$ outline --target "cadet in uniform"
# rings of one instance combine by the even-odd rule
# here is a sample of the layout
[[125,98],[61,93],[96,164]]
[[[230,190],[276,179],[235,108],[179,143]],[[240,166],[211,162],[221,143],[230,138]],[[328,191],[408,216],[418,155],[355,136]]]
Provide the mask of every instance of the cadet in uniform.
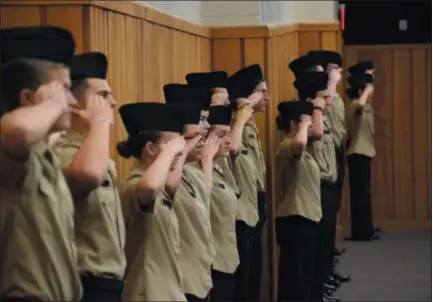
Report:
[[[263,92],[259,91],[255,92],[253,91],[260,79],[258,78],[251,79],[245,77],[245,72],[229,78],[228,87],[229,94],[233,101],[232,106],[236,111],[235,117],[232,129],[232,143],[231,147],[232,165],[232,170],[237,183],[241,192],[238,205],[236,228],[238,249],[240,260],[240,265],[235,275],[235,301],[255,300],[259,297],[251,298],[251,297],[258,294],[260,286],[258,279],[260,279],[258,275],[261,267],[261,257],[257,257],[261,250],[261,233],[258,198],[259,184],[259,180],[263,178],[263,168],[259,167],[256,161],[256,156],[252,153],[253,137],[248,142],[244,138],[244,129],[248,123],[252,123],[254,108],[263,98]],[[248,73],[249,76],[260,77],[261,74],[252,73]]]
[[[191,73],[186,76],[187,81],[189,86],[193,89],[210,89],[212,96],[212,98],[210,106],[228,106],[230,105],[228,92],[227,88],[227,84],[228,76],[226,72],[222,71],[212,71],[214,72],[196,73]],[[223,172],[226,183],[233,188],[237,196],[240,196],[240,192],[238,186],[231,170],[232,165],[230,157],[219,157],[217,161]]]
[[[322,216],[320,200],[320,172],[317,163],[306,148],[312,128],[311,118],[313,111],[313,106],[311,102],[288,101],[278,104],[280,120],[279,128],[284,132],[284,137],[277,151],[277,161],[278,191],[279,201],[276,213],[276,234],[277,242],[280,247],[279,275],[278,284],[278,301],[311,301],[317,236],[318,232],[318,224]],[[323,133],[319,133],[315,135],[320,137]]]
[[188,150],[185,150],[185,140],[180,134],[184,126],[182,111],[173,106],[157,103],[136,103],[122,106],[119,111],[123,122],[129,135],[127,141],[118,144],[118,151],[121,156],[127,158],[132,156],[138,160],[138,167],[131,171],[120,191],[126,228],[126,244],[125,251],[127,259],[127,265],[123,301],[186,301],[182,284],[182,275],[179,268],[178,257],[180,247],[179,226],[176,214],[173,207],[173,197],[179,186],[184,162]]
[[180,252],[178,260],[180,270],[186,273],[183,279],[184,291],[188,301],[205,301],[212,287],[211,268],[215,254],[210,218],[210,193],[212,185],[213,158],[218,148],[218,141],[216,136],[209,137],[204,145],[201,135],[203,131],[200,126],[200,113],[202,109],[207,111],[211,100],[209,92],[202,99],[194,99],[190,96],[188,101],[177,101],[187,99],[188,95],[182,95],[182,91],[177,91],[175,85],[169,89],[165,88],[166,101],[169,105],[178,107],[183,113],[185,126],[182,134],[187,144],[192,144],[191,153],[187,155],[187,160],[182,173],[182,179],[174,201],[174,209],[180,225]]
[[115,163],[109,158],[110,140],[110,127],[113,122],[113,109],[115,102],[109,85],[106,80],[107,66],[107,59],[103,53],[84,53],[74,57],[71,62],[72,92],[82,109],[72,119],[72,129],[66,136],[63,148],[58,153],[74,198],[76,213],[76,236],[78,252],[78,268],[81,276],[84,292],[82,301],[120,301],[123,288],[123,280],[126,264],[124,252],[125,231],[121,204],[116,183],[117,179],[116,174]]
[[45,26],[2,29],[0,33],[1,48],[0,97],[5,115],[1,118],[0,161],[1,208],[0,261],[0,300],[5,301],[80,301],[82,294],[82,288],[76,264],[76,252],[74,230],[74,210],[72,197],[60,167],[58,159],[48,147],[48,139],[55,132],[69,130],[71,111],[75,101],[70,91],[70,78],[67,64],[73,55],[75,44],[72,34],[64,28]]
[[[371,162],[376,154],[374,140],[374,114],[372,102],[373,86],[373,75],[365,72],[353,73],[348,79],[350,86],[349,95],[352,100],[349,106],[347,117],[349,133],[348,149],[347,152],[348,158],[349,178],[351,205],[352,240],[374,240],[380,238],[374,231],[372,216],[371,187]],[[373,69],[371,65],[370,71]]]
[[[325,107],[314,105],[315,109],[323,112],[323,135],[321,139],[312,141],[308,146],[308,150],[315,159],[319,167],[321,180],[320,186],[321,198],[322,218],[320,222],[315,265],[315,277],[313,289],[313,299],[324,299],[325,294],[325,282],[328,272],[328,267],[332,264],[334,244],[333,241],[333,234],[335,227],[333,204],[335,197],[334,190],[334,186],[336,179],[336,174],[335,151],[331,135],[329,129],[330,125],[326,117],[327,110],[330,106],[330,95],[327,91],[328,75],[324,72],[307,72],[294,84],[298,90],[307,92],[312,91],[316,93],[301,93],[301,99],[314,98],[320,98],[325,100]],[[316,123],[314,117],[313,113],[313,123]],[[309,87],[314,86],[314,91]]]
[[233,189],[227,182],[225,172],[220,165],[222,158],[229,157],[230,153],[231,137],[230,139],[231,110],[226,106],[210,106],[209,122],[211,126],[210,135],[216,135],[221,141],[218,151],[214,160],[213,177],[213,185],[211,193],[211,220],[212,230],[216,252],[212,268],[212,272],[213,288],[210,295],[211,301],[233,301],[234,297],[234,274],[239,264],[239,258],[236,240],[236,214],[238,203],[238,197]]
[[[247,122],[242,133],[242,139],[245,143],[245,146],[249,152],[256,168],[257,186],[257,198],[259,221],[257,225],[254,239],[252,260],[255,265],[253,265],[248,287],[247,296],[248,301],[259,301],[261,292],[262,258],[262,233],[264,224],[266,220],[266,166],[259,137],[259,134],[254,117]],[[244,90],[250,94],[256,93],[262,97],[253,104],[254,114],[265,112],[269,101],[267,85],[264,79],[260,65],[256,64],[245,67],[234,74],[230,78],[232,85],[242,86]]]
[[[307,54],[322,65],[323,69],[327,72],[329,77],[328,90],[332,96],[332,101],[327,116],[331,126],[330,131],[333,138],[335,149],[337,168],[337,180],[335,186],[336,199],[334,204],[335,206],[334,211],[336,220],[341,206],[342,196],[342,192],[344,181],[345,167],[345,148],[346,128],[345,121],[346,117],[345,112],[345,105],[337,90],[337,86],[341,80],[342,64],[341,54],[331,51],[312,51]],[[350,276],[341,274],[334,270],[333,262],[330,265],[327,281],[328,284],[335,287],[339,286],[340,282],[346,282],[350,281]],[[347,250],[343,249],[337,249],[335,246],[336,241],[334,238],[334,256],[340,256]],[[335,231],[333,237],[336,238]]]

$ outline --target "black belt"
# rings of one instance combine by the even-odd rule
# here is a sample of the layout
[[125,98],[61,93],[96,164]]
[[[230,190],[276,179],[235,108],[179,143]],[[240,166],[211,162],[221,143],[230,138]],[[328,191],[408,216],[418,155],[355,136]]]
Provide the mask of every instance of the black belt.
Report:
[[103,277],[98,277],[89,275],[87,276],[81,276],[81,278],[82,284],[84,288],[96,288],[101,290],[114,291],[123,291],[124,285],[124,281],[122,280],[105,278]]
[[332,186],[336,183],[326,179],[321,179],[321,186],[326,186],[324,187]]

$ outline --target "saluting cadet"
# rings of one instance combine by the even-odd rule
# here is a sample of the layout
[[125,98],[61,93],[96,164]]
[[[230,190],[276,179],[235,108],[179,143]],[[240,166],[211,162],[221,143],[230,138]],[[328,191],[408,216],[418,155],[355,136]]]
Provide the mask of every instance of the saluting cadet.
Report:
[[[215,71],[211,72],[195,73],[190,73],[186,75],[186,79],[189,87],[194,90],[208,90],[211,92],[212,98],[210,106],[229,106],[229,97],[227,88],[227,84],[228,76],[226,72],[222,71]],[[231,162],[230,157],[221,157],[217,159],[219,165],[223,171],[225,180],[228,185],[231,186],[238,196],[240,196],[240,192],[238,186],[231,170],[232,163]]]
[[253,153],[253,147],[258,148],[252,136],[248,141],[244,137],[244,129],[248,123],[252,123],[254,108],[263,98],[263,91],[253,91],[262,78],[261,71],[254,68],[249,68],[244,72],[238,73],[229,78],[228,85],[229,94],[233,101],[232,106],[236,111],[231,135],[232,137],[231,154],[232,158],[232,170],[241,193],[238,204],[236,228],[238,250],[240,259],[240,264],[235,276],[235,301],[255,300],[259,298],[260,284],[261,256],[261,224],[260,218],[264,220],[264,203],[261,211],[259,208],[258,194],[264,170],[256,161],[257,155]]
[[63,28],[47,26],[1,29],[0,34],[0,52],[1,56],[0,87],[2,108],[5,113],[1,119],[0,160],[1,211],[0,258],[0,300],[5,301],[80,301],[82,294],[82,288],[76,264],[76,251],[74,229],[74,210],[72,197],[62,172],[57,158],[48,146],[48,140],[53,133],[69,130],[70,125],[71,111],[75,101],[70,91],[70,77],[67,65],[73,55],[75,44],[72,34]]
[[113,123],[113,110],[115,103],[110,87],[106,79],[107,67],[107,59],[103,53],[91,52],[75,56],[71,61],[72,92],[77,100],[81,110],[72,118],[72,130],[67,134],[64,144],[59,153],[60,159],[74,199],[76,214],[76,234],[78,257],[78,267],[81,277],[84,293],[82,301],[120,301],[123,288],[123,280],[126,263],[124,252],[125,230],[119,193],[116,185],[117,181],[115,163],[109,158],[110,144],[110,128]]
[[374,229],[372,218],[371,181],[371,162],[376,154],[374,140],[374,114],[372,100],[373,90],[373,66],[371,61],[360,68],[351,68],[352,75],[347,79],[351,87],[348,91],[349,96],[352,100],[349,106],[347,116],[349,136],[347,153],[348,157],[349,179],[351,207],[352,240],[366,240],[371,241],[379,238]]
[[[278,290],[278,301],[311,301],[317,236],[318,232],[318,224],[322,216],[320,200],[320,172],[317,163],[306,148],[309,138],[313,134],[311,116],[313,112],[313,106],[311,102],[289,101],[278,104],[281,120],[279,126],[284,132],[284,137],[277,151],[278,183],[279,202],[276,213],[276,236],[280,251]],[[319,132],[314,135],[319,138],[323,133]],[[315,98],[314,91],[307,93]],[[323,126],[318,131],[323,130]]]
[[[346,137],[345,112],[345,106],[344,102],[338,93],[337,87],[341,80],[342,66],[342,59],[339,53],[332,51],[325,51],[319,50],[317,51],[311,51],[307,54],[320,63],[324,70],[329,75],[328,90],[332,96],[331,106],[327,113],[327,117],[331,126],[330,131],[334,142],[337,168],[337,180],[335,184],[335,188],[336,198],[334,204],[334,217],[337,225],[337,216],[341,206],[342,196],[342,191],[344,182],[345,166],[345,142]],[[327,280],[326,280],[330,287],[335,287],[339,286],[340,282],[348,282],[351,278],[348,276],[342,275],[335,271],[334,268],[333,263],[331,263],[329,269]],[[335,247],[336,241],[336,227],[333,236],[334,238],[334,256],[340,256],[347,250],[343,249],[338,249]]]
[[178,257],[180,245],[179,226],[177,217],[173,207],[173,198],[179,186],[186,155],[190,151],[185,149],[185,140],[180,134],[183,130],[184,124],[182,111],[173,106],[157,103],[136,103],[122,106],[119,111],[123,122],[128,133],[128,139],[118,144],[118,151],[121,156],[127,158],[132,156],[138,160],[137,168],[133,169],[120,189],[126,228],[126,244],[125,251],[127,259],[127,265],[123,301],[186,301],[182,284],[182,274],[179,268]]
[[200,123],[200,110],[208,111],[211,98],[211,94],[205,91],[201,97],[197,93],[195,97],[190,93],[185,95],[174,86],[165,87],[164,91],[167,103],[178,108],[183,112],[185,125],[182,133],[187,145],[191,145],[190,152],[187,156],[187,162],[183,168],[181,184],[175,196],[174,207],[180,226],[180,251],[178,260],[180,271],[187,272],[183,276],[184,291],[188,301],[205,301],[212,287],[211,268],[215,254],[210,218],[210,196],[213,180],[213,158],[218,149],[218,140],[215,135],[208,138],[204,144],[204,140],[207,130],[203,133]]
[[[327,90],[328,76],[326,72],[308,72],[295,82],[295,87],[301,91],[309,91],[309,88],[303,88],[317,83],[321,83],[320,89],[316,88],[320,92],[317,96],[325,100],[325,107],[314,105],[314,109],[318,111],[323,111],[323,134],[321,138],[308,145],[308,150],[315,159],[319,167],[321,180],[320,186],[321,198],[322,218],[319,225],[319,231],[315,267],[313,294],[313,299],[323,299],[325,294],[325,281],[328,274],[328,268],[332,262],[334,245],[333,240],[333,234],[335,227],[333,204],[335,198],[334,189],[334,184],[336,180],[336,174],[335,151],[331,135],[329,129],[330,125],[326,117],[326,113],[331,104],[331,97]],[[304,99],[308,97],[312,98],[316,95],[302,95],[300,92],[300,98]],[[313,123],[316,123],[313,113]]]
[[213,177],[213,185],[211,193],[211,218],[212,230],[216,252],[212,268],[212,274],[213,286],[210,297],[212,301],[233,301],[234,297],[234,274],[239,264],[239,258],[236,240],[236,214],[238,202],[238,197],[233,189],[227,182],[225,172],[220,165],[221,159],[230,156],[230,151],[231,139],[230,135],[231,131],[230,125],[232,112],[227,106],[210,106],[209,122],[211,126],[210,135],[216,135],[220,140],[219,148],[214,160]]

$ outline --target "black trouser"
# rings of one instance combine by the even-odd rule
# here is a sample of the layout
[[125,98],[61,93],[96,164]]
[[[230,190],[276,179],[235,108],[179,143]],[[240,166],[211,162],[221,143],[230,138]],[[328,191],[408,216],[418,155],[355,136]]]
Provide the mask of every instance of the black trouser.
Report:
[[100,301],[109,302],[120,302],[123,290],[124,282],[121,280],[111,279],[99,277],[91,276],[82,276],[81,279],[83,287],[83,297],[81,301],[86,302],[102,302]]
[[335,184],[330,182],[322,181],[321,184],[321,196],[322,218],[319,224],[319,227],[316,246],[315,265],[315,271],[313,285],[313,296],[315,299],[319,299],[323,296],[324,290],[323,286],[327,277],[331,271],[334,255],[336,217],[335,206]]
[[348,158],[350,192],[351,212],[352,239],[364,240],[367,239],[373,235],[374,231],[372,213],[371,188],[371,158],[360,154],[351,154]]
[[210,293],[210,301],[219,301],[224,302],[229,301],[233,301],[234,297],[234,274],[224,273],[216,270],[212,270],[212,275],[213,287]]
[[338,148],[335,148],[336,159],[337,169],[337,179],[335,184],[336,190],[336,197],[337,203],[336,202],[337,207],[336,210],[337,214],[340,211],[342,199],[342,192],[344,183],[345,169],[345,150],[343,146],[343,145]]
[[279,270],[278,281],[278,301],[312,301],[312,292],[315,263],[316,245],[319,225],[315,222],[300,216],[276,217],[276,234],[277,242],[280,248]]
[[[337,220],[338,212],[340,211],[342,200],[342,193],[344,181],[345,171],[345,150],[343,145],[339,146],[341,147],[335,148],[336,159],[337,171],[337,179],[335,185],[335,220],[336,218],[334,233],[333,238],[334,236],[334,249],[336,246],[336,236]],[[332,271],[332,264],[331,266],[331,273]]]
[[202,298],[200,298],[194,295],[190,294],[185,294],[185,298],[186,297],[188,302],[195,302],[208,301],[208,297]]
[[240,264],[235,273],[235,292],[234,297],[235,301],[260,301],[260,297],[262,265],[262,232],[263,226],[266,220],[265,210],[266,204],[264,192],[258,192],[258,209],[259,221],[255,227],[251,227],[240,221],[236,221],[236,228],[237,244],[240,261]]

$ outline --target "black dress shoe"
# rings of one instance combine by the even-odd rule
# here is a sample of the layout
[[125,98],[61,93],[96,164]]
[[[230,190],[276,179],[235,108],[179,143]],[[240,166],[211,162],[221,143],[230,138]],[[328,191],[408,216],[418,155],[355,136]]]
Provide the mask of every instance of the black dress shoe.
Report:
[[333,278],[341,283],[346,283],[351,281],[351,279],[350,275],[343,275],[335,271],[334,271],[332,275]]
[[341,300],[338,297],[332,294],[330,295],[325,293],[323,297],[323,300],[321,301],[327,301],[338,302]]
[[333,265],[334,267],[338,265],[340,261],[338,258],[339,257],[334,257],[333,260]]
[[331,276],[328,276],[325,282],[327,284],[334,286],[338,288],[339,287],[341,282]]
[[332,285],[327,283],[324,283],[323,287],[325,292],[330,293],[335,292],[337,290],[337,286]]
[[345,248],[339,249],[335,248],[337,249],[334,249],[334,256],[340,256],[344,254],[345,252],[346,254],[346,250]]
[[377,234],[375,233],[369,237],[347,237],[343,239],[346,241],[374,241],[380,239],[380,236]]

